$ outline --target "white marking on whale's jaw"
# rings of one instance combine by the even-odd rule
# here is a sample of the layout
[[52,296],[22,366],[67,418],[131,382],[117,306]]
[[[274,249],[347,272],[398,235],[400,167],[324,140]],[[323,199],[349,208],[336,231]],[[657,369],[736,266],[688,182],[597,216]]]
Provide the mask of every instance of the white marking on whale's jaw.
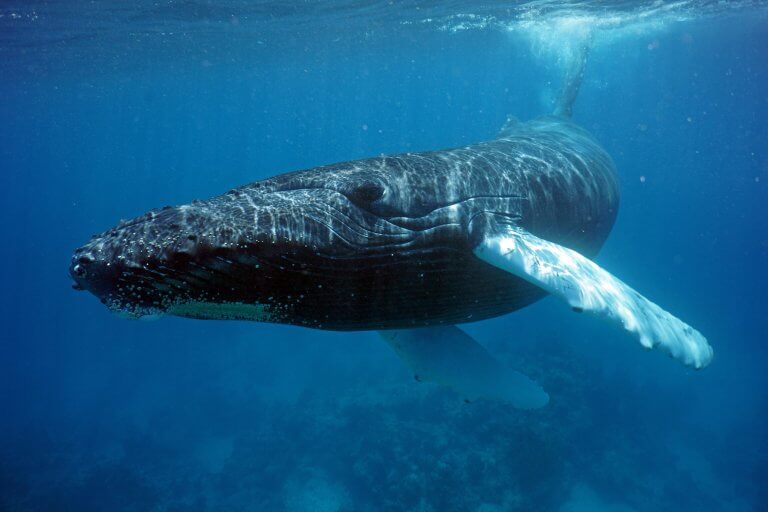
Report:
[[252,304],[237,302],[219,303],[190,301],[177,303],[168,307],[167,314],[183,317],[201,319],[224,320],[242,320],[249,321],[268,322],[273,320],[275,316],[272,310],[274,306],[256,303]]
[[107,302],[105,303],[110,311],[121,319],[147,321],[155,321],[166,315],[163,312],[157,309],[142,308],[130,309],[126,309],[115,302],[113,303]]
[[152,313],[150,314],[144,315],[139,318],[139,320],[149,322],[156,321],[162,318],[164,315],[160,313]]

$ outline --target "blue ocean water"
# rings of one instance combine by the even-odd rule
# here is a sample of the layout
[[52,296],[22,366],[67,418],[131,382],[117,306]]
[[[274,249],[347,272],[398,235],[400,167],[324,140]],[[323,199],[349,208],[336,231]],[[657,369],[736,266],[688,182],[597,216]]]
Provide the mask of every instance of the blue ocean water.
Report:
[[[764,2],[533,2],[481,5],[470,2],[345,2],[4,2],[0,7],[0,225],[4,238],[0,314],[0,510],[19,511],[612,511],[758,511],[768,509],[768,352],[764,322],[768,300],[768,13]],[[450,147],[492,138],[509,114],[525,120],[550,112],[575,43],[587,29],[593,33],[592,48],[573,119],[594,134],[615,160],[623,189],[619,217],[597,262],[706,334],[715,350],[715,361],[703,371],[690,370],[656,352],[645,352],[610,325],[577,314],[550,298],[510,315],[463,326],[500,359],[538,380],[551,395],[548,407],[526,412],[493,402],[465,403],[447,390],[417,382],[375,332],[338,333],[264,324],[165,318],[155,322],[128,321],[110,313],[94,297],[72,290],[67,269],[71,252],[91,235],[151,208],[205,198],[277,173],[373,155]]]

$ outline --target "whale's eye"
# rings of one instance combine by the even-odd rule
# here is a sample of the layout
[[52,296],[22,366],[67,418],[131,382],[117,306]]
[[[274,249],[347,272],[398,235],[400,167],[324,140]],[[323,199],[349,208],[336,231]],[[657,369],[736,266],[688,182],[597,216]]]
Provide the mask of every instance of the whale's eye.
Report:
[[384,194],[385,190],[383,186],[377,183],[371,182],[367,182],[357,185],[348,195],[349,199],[356,204],[369,204],[381,198]]

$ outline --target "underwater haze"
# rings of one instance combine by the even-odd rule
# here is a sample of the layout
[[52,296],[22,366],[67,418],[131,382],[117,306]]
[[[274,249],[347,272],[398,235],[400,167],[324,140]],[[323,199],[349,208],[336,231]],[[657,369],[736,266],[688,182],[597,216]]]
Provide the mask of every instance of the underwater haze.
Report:
[[[10,1],[0,3],[0,228],[3,235],[0,311],[0,511],[29,511],[545,512],[768,511],[768,153],[768,3],[762,1],[452,2],[383,1]],[[136,322],[111,313],[93,296],[73,290],[68,268],[72,251],[91,236],[150,209],[202,199],[284,172],[377,155],[455,147],[493,138],[510,115],[526,121],[551,112],[568,68],[586,38],[592,45],[572,120],[592,133],[616,162],[622,205],[608,240],[595,261],[705,334],[715,351],[713,363],[698,372],[640,346],[617,328],[548,298],[508,315],[461,326],[507,365],[534,378],[551,396],[547,407],[523,411],[495,401],[465,401],[449,389],[418,382],[376,332],[334,332],[252,322],[199,321],[172,317]]]

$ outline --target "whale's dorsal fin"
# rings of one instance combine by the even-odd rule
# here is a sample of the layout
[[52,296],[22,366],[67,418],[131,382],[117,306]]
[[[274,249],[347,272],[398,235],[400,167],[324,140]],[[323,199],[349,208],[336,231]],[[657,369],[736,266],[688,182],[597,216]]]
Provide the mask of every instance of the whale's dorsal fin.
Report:
[[520,124],[520,122],[515,116],[509,115],[497,135],[498,138],[502,138],[507,137],[511,135],[516,131]]
[[521,409],[530,409],[542,407],[548,403],[548,396],[539,385],[524,375],[508,368],[491,356],[488,351],[462,330],[451,325],[401,330],[392,330],[380,331],[381,336],[385,339],[414,374],[416,380],[436,383],[454,389],[467,401],[486,399],[501,401]]
[[522,229],[506,225],[488,226],[489,232],[484,234],[474,253],[482,260],[524,279],[567,302],[575,311],[592,313],[619,324],[638,338],[642,346],[649,349],[658,346],[683,363],[698,368],[708,365],[713,355],[712,349],[705,338],[699,332],[644,297],[636,291],[587,258],[572,250],[539,238]]

